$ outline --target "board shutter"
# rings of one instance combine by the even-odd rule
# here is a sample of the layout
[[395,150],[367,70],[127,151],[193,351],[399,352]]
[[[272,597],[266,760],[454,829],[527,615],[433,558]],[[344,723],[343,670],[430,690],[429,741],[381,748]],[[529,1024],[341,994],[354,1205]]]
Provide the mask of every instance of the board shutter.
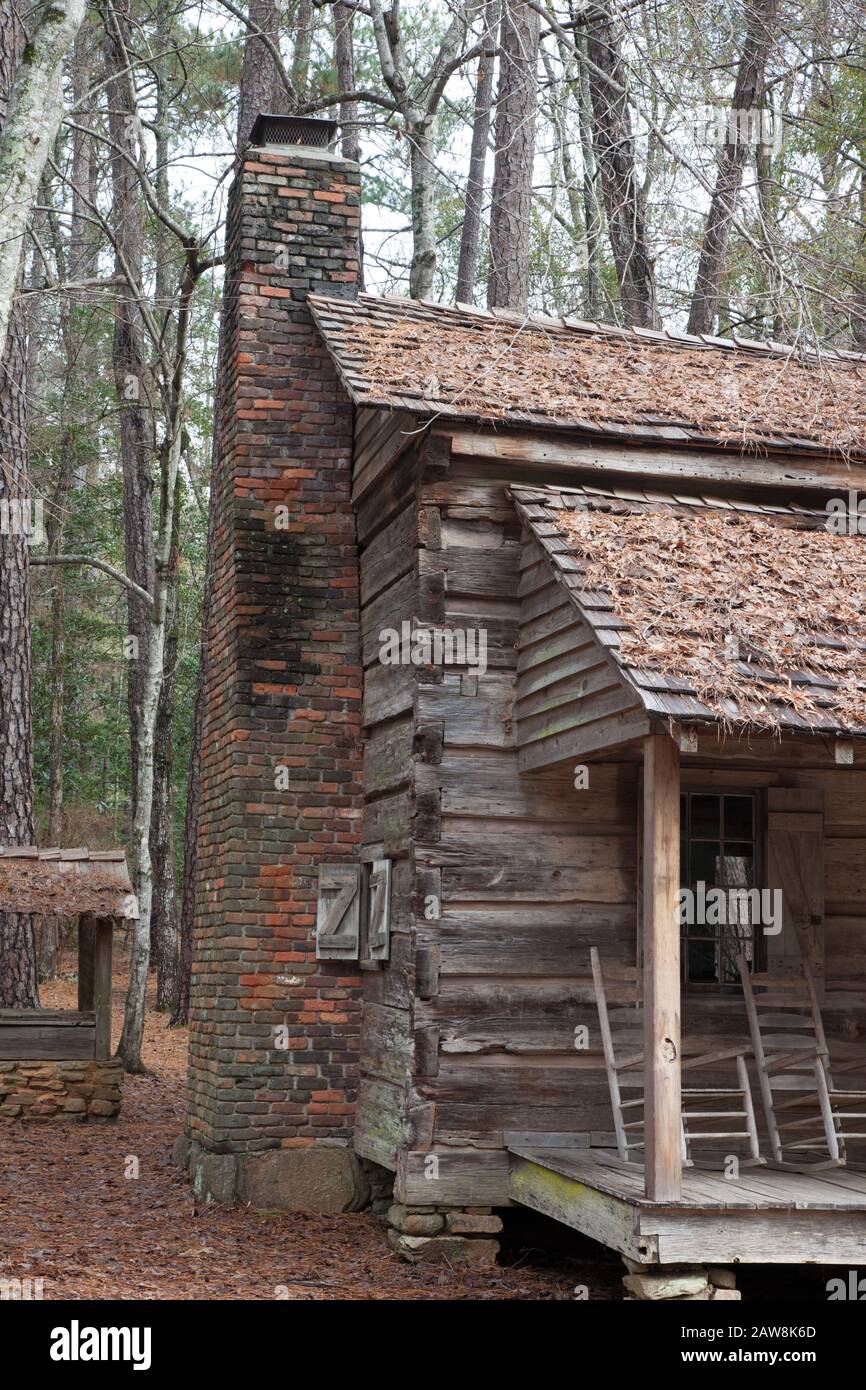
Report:
[[391,860],[381,859],[372,863],[368,883],[368,897],[367,938],[369,959],[375,961],[386,961],[389,957]]
[[359,952],[361,866],[346,864],[322,864],[319,868],[316,944],[316,959],[357,959]]
[[781,891],[783,924],[781,935],[768,937],[768,969],[774,973],[796,973],[805,954],[817,982],[823,978],[824,958],[824,835],[823,796],[819,789],[769,788],[767,795],[767,888]]

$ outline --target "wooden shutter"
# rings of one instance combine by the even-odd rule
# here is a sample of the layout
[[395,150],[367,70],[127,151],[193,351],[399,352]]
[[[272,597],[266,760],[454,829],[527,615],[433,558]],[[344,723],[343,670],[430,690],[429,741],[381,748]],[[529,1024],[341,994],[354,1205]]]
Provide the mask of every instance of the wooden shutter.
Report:
[[316,937],[316,959],[357,959],[359,952],[360,902],[361,869],[359,865],[343,864],[321,864],[319,870],[319,882]]
[[388,960],[389,954],[391,861],[387,859],[375,860],[371,867],[368,883],[368,897],[367,938],[369,959],[373,961]]
[[823,795],[819,789],[770,788],[768,792],[767,863],[767,888],[782,890],[783,928],[780,935],[767,937],[767,957],[770,973],[795,973],[805,953],[817,981],[823,977],[824,953],[824,836]]

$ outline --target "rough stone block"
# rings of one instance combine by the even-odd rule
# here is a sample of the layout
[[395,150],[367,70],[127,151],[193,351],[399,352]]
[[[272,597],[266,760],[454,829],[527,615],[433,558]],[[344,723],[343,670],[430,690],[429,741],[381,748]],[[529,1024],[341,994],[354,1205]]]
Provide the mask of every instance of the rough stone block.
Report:
[[194,1194],[200,1202],[216,1202],[222,1204],[232,1204],[236,1199],[238,1159],[234,1154],[216,1154],[202,1153],[199,1158],[192,1173]]
[[191,1145],[188,1137],[182,1134],[176,1138],[172,1147],[172,1160],[180,1169],[187,1170],[189,1164]]
[[119,1102],[101,1098],[94,1098],[89,1102],[88,1109],[88,1113],[94,1116],[107,1118],[115,1116],[118,1112],[119,1106]]
[[239,1200],[261,1210],[294,1211],[313,1213],[334,1213],[359,1210],[365,1206],[369,1198],[369,1184],[354,1153],[348,1148],[316,1145],[307,1148],[271,1150],[259,1155],[244,1155],[240,1167],[238,1187]]
[[639,1299],[648,1300],[665,1300],[682,1298],[708,1292],[709,1283],[705,1273],[667,1273],[626,1275],[623,1280],[624,1286]]
[[503,1228],[501,1218],[493,1214],[487,1215],[476,1214],[468,1212],[457,1211],[447,1213],[445,1217],[445,1223],[449,1232],[456,1234],[473,1235],[477,1234],[486,1235],[495,1235],[500,1233]]
[[499,1242],[492,1239],[470,1239],[456,1235],[416,1236],[404,1234],[391,1230],[388,1234],[389,1245],[400,1257],[410,1263],[452,1263],[457,1262],[487,1265],[494,1264],[499,1252]]
[[433,1212],[418,1213],[408,1212],[403,1204],[393,1204],[388,1211],[388,1219],[391,1226],[400,1232],[411,1235],[436,1235],[443,1229],[445,1223],[444,1219],[440,1214]]

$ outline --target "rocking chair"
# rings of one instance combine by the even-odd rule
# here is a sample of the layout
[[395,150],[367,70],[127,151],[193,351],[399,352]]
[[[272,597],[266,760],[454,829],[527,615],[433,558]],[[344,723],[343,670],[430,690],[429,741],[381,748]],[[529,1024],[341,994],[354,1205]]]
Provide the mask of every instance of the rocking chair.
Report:
[[847,1061],[832,1067],[813,975],[805,958],[799,975],[750,974],[746,958],[738,957],[739,966],[774,1166],[809,1172],[848,1163],[847,1141],[866,1141],[866,1090],[838,1086],[832,1072],[866,1071],[866,1057]]
[[[638,969],[618,965],[605,967],[610,984],[606,984],[597,947],[592,947],[590,952],[596,1000],[619,1159],[628,1164],[638,1161],[631,1154],[644,1148],[644,1093],[643,1010],[640,1006]],[[714,1143],[717,1149],[700,1155],[701,1166],[718,1166],[720,1153],[732,1140],[745,1141],[749,1155],[740,1158],[741,1166],[763,1165],[745,1057],[749,1048],[739,1045],[712,1052],[689,1053],[687,1045],[682,1048],[682,1073],[734,1063],[737,1084],[726,1085],[682,1086],[681,1137],[683,1163],[693,1167],[697,1161],[692,1146]],[[626,1089],[638,1092],[627,1099],[622,1096]]]

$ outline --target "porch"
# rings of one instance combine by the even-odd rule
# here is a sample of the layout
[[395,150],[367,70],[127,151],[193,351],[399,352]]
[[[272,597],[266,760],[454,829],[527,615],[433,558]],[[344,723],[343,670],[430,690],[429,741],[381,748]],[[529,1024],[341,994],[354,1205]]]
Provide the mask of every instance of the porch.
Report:
[[666,1201],[646,1197],[642,1172],[622,1164],[615,1151],[606,1149],[510,1144],[509,1199],[549,1217],[617,1251],[639,1265],[716,1264],[816,1264],[858,1266],[866,1246],[866,1173],[840,1167],[808,1175],[766,1167],[744,1170],[735,1178],[696,1169],[683,1170],[680,1194]]
[[[858,1261],[866,1232],[866,1177],[832,1163],[854,1158],[835,1138],[852,1137],[862,1159],[862,1088],[818,1099],[823,1129],[804,1113],[804,1073],[814,1071],[816,1094],[825,1090],[831,1062],[846,1073],[864,1060],[862,914],[864,893],[863,818],[855,797],[866,758],[866,706],[860,672],[864,639],[823,594],[846,595],[863,562],[861,548],[828,534],[822,509],[734,504],[702,497],[601,489],[512,488],[524,524],[516,743],[523,774],[574,766],[576,791],[591,796],[593,769],[607,760],[638,762],[637,906],[634,953],[597,936],[593,972],[617,1147],[547,1147],[539,1135],[509,1147],[509,1197],[555,1216],[639,1263]],[[719,1023],[739,1052],[736,1088],[688,1069],[696,1035]],[[689,1115],[729,1160],[730,1177],[689,1165]],[[615,1047],[600,982],[607,958],[620,983],[610,1019],[632,1024]],[[793,991],[800,975],[827,1021],[827,1036],[816,1012],[809,1037]],[[797,558],[808,581],[795,597],[788,578]],[[755,1131],[745,1057],[753,1091],[768,1130]],[[745,1128],[751,1143],[745,1156],[730,1144]],[[711,1128],[718,1108],[728,1116],[727,1134]],[[706,1062],[733,1059],[708,1043]],[[765,1020],[769,1062],[758,1036]],[[791,1171],[818,1160],[822,1171]]]

